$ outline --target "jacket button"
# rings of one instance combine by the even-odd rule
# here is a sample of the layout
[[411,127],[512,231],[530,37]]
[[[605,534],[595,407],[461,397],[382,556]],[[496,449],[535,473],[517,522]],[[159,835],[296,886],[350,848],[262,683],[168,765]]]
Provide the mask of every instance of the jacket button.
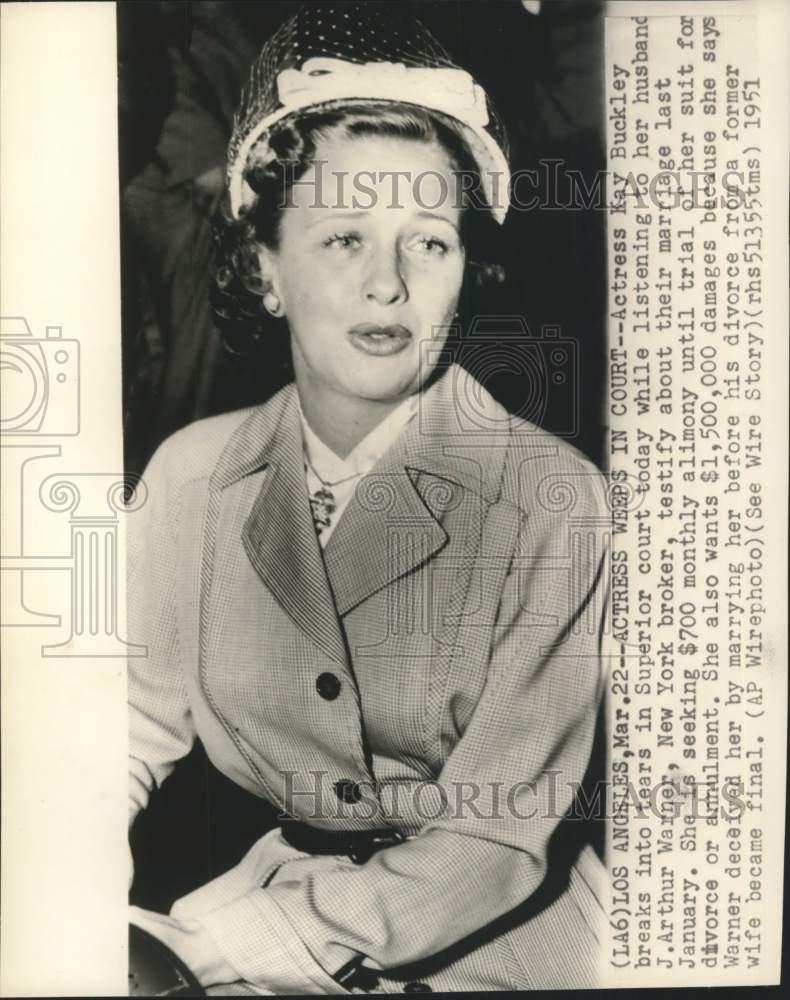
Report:
[[335,792],[338,798],[345,803],[350,804],[358,802],[362,798],[362,793],[358,784],[348,779],[342,779],[335,782],[334,786]]
[[403,988],[403,993],[428,993],[432,992],[432,988],[427,983],[416,981],[412,981],[405,984]]
[[341,683],[335,674],[330,672],[320,673],[316,680],[316,689],[319,695],[327,701],[331,701],[337,698],[341,689]]

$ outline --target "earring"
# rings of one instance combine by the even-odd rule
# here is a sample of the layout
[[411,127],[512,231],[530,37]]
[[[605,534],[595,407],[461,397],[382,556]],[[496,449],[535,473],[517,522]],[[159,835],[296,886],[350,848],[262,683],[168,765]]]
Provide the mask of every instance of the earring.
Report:
[[273,316],[279,316],[281,305],[279,298],[272,292],[267,292],[263,297],[263,304],[266,310]]

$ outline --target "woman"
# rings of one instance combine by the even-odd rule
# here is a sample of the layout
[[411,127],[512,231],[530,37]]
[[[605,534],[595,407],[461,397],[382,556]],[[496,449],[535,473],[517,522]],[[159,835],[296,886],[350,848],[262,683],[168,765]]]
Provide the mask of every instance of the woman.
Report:
[[567,446],[502,410],[478,383],[448,359],[448,334],[481,233],[504,218],[507,169],[503,138],[481,88],[450,62],[419,23],[388,27],[359,7],[308,9],[277,32],[254,68],[229,151],[230,224],[222,244],[229,261],[217,272],[223,321],[251,313],[238,288],[256,295],[260,310],[287,322],[295,381],[262,407],[200,421],[164,442],[145,475],[150,500],[131,519],[130,635],[147,635],[148,658],[130,662],[132,817],[199,736],[214,764],[238,785],[282,809],[282,825],[259,839],[235,868],[176,902],[169,917],[134,909],[132,920],[167,943],[212,993],[290,994],[571,987],[594,983],[600,906],[594,884],[601,867],[589,847],[562,870],[552,860],[556,832],[587,767],[601,688],[600,642],[605,585],[601,539],[607,520],[598,475]]

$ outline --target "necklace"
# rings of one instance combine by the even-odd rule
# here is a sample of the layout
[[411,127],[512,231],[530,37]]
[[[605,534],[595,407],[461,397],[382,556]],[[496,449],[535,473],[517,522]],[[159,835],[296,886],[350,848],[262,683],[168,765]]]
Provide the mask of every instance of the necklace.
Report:
[[344,478],[331,482],[323,479],[309,460],[305,458],[305,468],[310,470],[322,485],[309,499],[316,530],[319,536],[324,529],[329,527],[332,515],[336,509],[337,504],[335,495],[332,491],[333,488],[360,477],[363,473],[355,473]]
[[338,486],[353,479],[360,477],[362,473],[358,472],[336,481],[331,482],[323,479],[308,459],[305,459],[305,466],[311,470],[315,476],[321,483],[324,488],[330,489]]

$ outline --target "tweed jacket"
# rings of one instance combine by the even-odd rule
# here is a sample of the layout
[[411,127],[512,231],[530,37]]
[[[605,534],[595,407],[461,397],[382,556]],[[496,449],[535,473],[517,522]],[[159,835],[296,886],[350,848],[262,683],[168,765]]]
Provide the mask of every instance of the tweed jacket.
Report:
[[358,956],[380,976],[370,991],[568,988],[596,983],[603,866],[588,845],[561,876],[551,867],[551,844],[588,764],[603,678],[601,647],[607,588],[608,518],[600,474],[569,446],[504,411],[464,369],[452,365],[422,396],[415,418],[372,472],[362,480],[323,552],[317,542],[305,485],[296,391],[292,384],[263,406],[196,422],[164,442],[146,470],[147,501],[129,519],[129,636],[149,649],[129,663],[131,809],[134,814],[200,736],[213,763],[236,783],[305,822],[324,829],[396,828],[407,838],[358,865],[344,856],[309,856],[286,844],[278,828],[261,838],[237,867],[176,902],[171,914],[200,920],[240,979],[216,993],[336,994],[346,992],[332,974]]

